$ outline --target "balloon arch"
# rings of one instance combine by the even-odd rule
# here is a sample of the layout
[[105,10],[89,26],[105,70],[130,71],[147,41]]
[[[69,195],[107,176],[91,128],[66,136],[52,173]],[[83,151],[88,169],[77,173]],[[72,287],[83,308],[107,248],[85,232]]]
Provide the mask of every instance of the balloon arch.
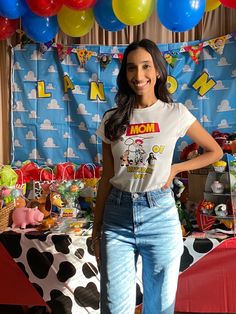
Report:
[[150,16],[155,9],[161,23],[168,29],[174,32],[182,32],[190,30],[197,25],[203,16],[204,12],[212,11],[221,5],[230,8],[236,8],[236,0],[187,0],[183,1],[169,0],[71,0],[0,0],[0,40],[4,40],[13,35],[19,27],[21,20],[23,30],[29,38],[36,42],[40,42],[45,43],[53,39],[60,29],[69,36],[74,37],[81,37],[88,33],[92,28],[96,20],[99,26],[107,31],[114,32],[120,31],[128,25],[139,25],[145,22]]

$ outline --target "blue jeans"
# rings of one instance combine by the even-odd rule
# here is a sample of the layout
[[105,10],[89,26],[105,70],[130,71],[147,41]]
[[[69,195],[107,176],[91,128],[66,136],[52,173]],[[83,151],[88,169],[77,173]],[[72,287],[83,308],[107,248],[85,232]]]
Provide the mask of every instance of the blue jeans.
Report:
[[137,258],[140,254],[142,261],[143,301],[143,314],[170,314],[174,313],[174,307],[180,260],[183,250],[183,245],[181,229],[178,215],[171,189],[163,190],[158,190],[141,193],[135,193],[123,192],[113,187],[107,199],[104,210],[103,231],[101,245],[101,314],[134,314],[135,309],[136,291],[136,266]]

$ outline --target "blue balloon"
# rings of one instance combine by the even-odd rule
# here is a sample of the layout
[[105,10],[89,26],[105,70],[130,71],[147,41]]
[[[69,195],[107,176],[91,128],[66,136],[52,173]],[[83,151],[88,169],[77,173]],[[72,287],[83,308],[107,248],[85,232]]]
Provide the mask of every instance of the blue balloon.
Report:
[[205,9],[206,4],[206,0],[157,0],[157,13],[159,17],[161,23],[168,29],[174,32],[183,32],[191,29],[198,24],[203,16]]
[[29,9],[25,1],[26,0],[0,0],[0,15],[7,18],[12,19],[16,19],[20,17],[29,12]]
[[58,25],[57,18],[56,16],[48,17],[41,17],[31,12],[22,17],[22,26],[27,36],[36,42],[44,43],[49,41],[54,38],[57,33],[59,29]]
[[126,27],[126,25],[119,21],[116,17],[113,11],[112,6],[112,0],[97,0],[97,1],[93,8],[93,11],[95,19],[99,26],[108,31],[115,32],[121,30]]

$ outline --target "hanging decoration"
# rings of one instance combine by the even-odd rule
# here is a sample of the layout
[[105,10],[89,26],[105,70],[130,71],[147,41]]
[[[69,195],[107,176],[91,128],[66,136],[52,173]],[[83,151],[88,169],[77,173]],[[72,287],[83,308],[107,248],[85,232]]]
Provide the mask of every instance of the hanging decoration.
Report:
[[234,0],[220,0],[220,1],[223,5],[224,6],[226,7],[235,9],[236,7],[236,1]]
[[100,63],[101,68],[104,70],[108,65],[111,61],[112,59],[112,55],[104,54],[102,54],[98,56],[98,59]]
[[27,3],[31,11],[37,15],[47,17],[52,16],[57,14],[61,8],[63,4],[63,1],[61,0],[36,0],[38,1],[32,0],[26,0]]
[[39,47],[39,51],[42,55],[43,54],[52,46],[53,42],[53,40],[49,40],[51,41],[44,43],[40,43]]
[[224,54],[223,53],[224,48],[227,38],[226,36],[220,36],[222,37],[218,37],[214,39],[209,40],[208,43],[213,50],[220,55]]
[[42,17],[35,14],[31,12],[27,13],[29,14],[23,16],[22,19],[22,26],[28,37],[29,37],[36,42],[47,42],[53,39],[56,35],[59,29],[58,30],[58,25],[57,20],[55,16],[49,17]]
[[10,19],[0,16],[0,40],[4,40],[13,35],[16,31],[18,27],[19,23],[19,19]]
[[80,67],[83,68],[85,67],[85,65],[89,59],[90,59],[93,54],[93,52],[91,51],[89,51],[85,49],[76,49],[77,56],[80,63]]
[[86,35],[92,28],[94,24],[94,18],[93,11],[92,9],[82,10],[74,10],[65,6],[64,5],[57,15],[58,23],[62,31],[66,34],[72,37],[80,37]]
[[96,0],[64,0],[64,4],[70,8],[74,9],[75,10],[85,10],[93,7],[96,2]]
[[[88,49],[75,48],[55,43],[51,40],[44,43],[40,43],[39,50],[42,54],[46,52],[51,46],[56,48],[58,52],[58,56],[61,62],[65,59],[66,55],[68,55],[72,53],[76,53],[81,66],[79,67],[84,68],[88,60],[93,56],[97,56],[98,61],[102,69],[104,69],[108,66],[112,59],[118,59],[121,63],[123,58],[123,53],[114,53],[109,54],[105,53],[99,55],[98,56],[96,52],[87,50]],[[235,32],[233,33],[218,37],[190,46],[183,46],[178,49],[163,51],[162,54],[166,62],[173,68],[177,63],[179,54],[183,52],[188,52],[193,61],[197,64],[202,51],[203,47],[209,46],[217,53],[221,55],[223,52],[226,43],[228,39],[232,37],[236,37]],[[20,36],[20,40],[22,47],[26,44],[33,43],[34,41],[28,37],[26,33],[20,29],[15,30]],[[0,41],[1,39],[1,30],[0,32]],[[0,26],[1,24],[1,16],[0,18]]]
[[97,1],[93,9],[94,16],[96,21],[99,25],[102,28],[108,31],[114,32],[119,31],[125,28],[127,26],[117,19],[112,8],[112,1],[102,0],[97,0]]
[[[60,28],[66,35],[73,37],[81,37],[87,34],[91,30],[94,25],[95,20],[101,28],[107,31],[114,32],[122,30],[128,25],[135,26],[144,23],[151,15],[156,5],[158,17],[163,26],[174,32],[182,32],[187,31],[195,27],[203,17],[204,12],[208,12],[217,9],[221,4],[228,8],[236,9],[236,0],[187,0],[183,1],[169,0],[107,0],[8,0],[0,0],[0,16],[10,19],[21,19],[24,26],[24,31],[34,42],[43,43],[50,41],[54,38]],[[6,35],[0,39],[7,39]],[[55,17],[54,21],[49,19]],[[44,21],[39,19],[45,17]]]
[[21,29],[17,29],[16,32],[19,37],[19,39],[17,41],[20,45],[22,49],[23,49],[23,47],[27,44],[31,44],[35,42],[27,36],[25,32]]
[[123,59],[123,54],[121,53],[116,53],[111,56],[115,59],[118,59],[120,62],[121,63]]
[[11,19],[15,19],[19,18],[24,15],[30,12],[26,3],[25,4],[25,0],[1,0],[0,3],[0,16],[2,16]]
[[195,63],[198,64],[198,60],[200,56],[200,54],[203,48],[203,43],[200,43],[199,45],[183,47],[183,50],[189,53],[190,56]]
[[149,18],[153,11],[155,5],[155,1],[153,0],[134,0],[136,1],[130,0],[112,0],[112,6],[115,16],[123,23],[127,25],[139,25],[143,23]]
[[60,61],[60,62],[64,62],[63,61],[67,55],[69,55],[72,51],[72,47],[70,47],[64,46],[60,44],[56,44],[57,51],[58,53],[58,57]]
[[173,68],[175,65],[178,59],[177,54],[178,56],[178,53],[174,51],[165,51],[164,53],[163,51],[163,56],[168,64]]
[[191,29],[197,25],[203,16],[205,10],[206,0],[187,0],[183,1],[169,0],[158,0],[157,5],[157,13],[159,17],[161,23],[168,29],[174,32],[182,32],[187,31]]
[[206,5],[205,12],[208,12],[214,10],[221,5],[221,2],[218,0],[206,0]]

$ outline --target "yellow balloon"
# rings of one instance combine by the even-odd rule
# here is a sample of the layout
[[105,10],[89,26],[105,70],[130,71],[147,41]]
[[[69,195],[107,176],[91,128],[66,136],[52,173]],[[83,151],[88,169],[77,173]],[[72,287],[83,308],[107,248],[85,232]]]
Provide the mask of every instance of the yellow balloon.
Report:
[[221,5],[221,2],[218,0],[206,0],[206,5],[205,12],[208,12],[214,10]]
[[143,23],[149,18],[153,11],[155,3],[155,0],[112,0],[112,6],[114,13],[118,20],[120,20],[123,24],[130,25],[138,25]]
[[93,26],[94,24],[94,18],[93,11],[92,9],[82,10],[74,10],[63,5],[62,9],[61,9],[57,15],[57,18],[59,26],[64,33],[72,37],[79,37],[83,36],[89,32]]

